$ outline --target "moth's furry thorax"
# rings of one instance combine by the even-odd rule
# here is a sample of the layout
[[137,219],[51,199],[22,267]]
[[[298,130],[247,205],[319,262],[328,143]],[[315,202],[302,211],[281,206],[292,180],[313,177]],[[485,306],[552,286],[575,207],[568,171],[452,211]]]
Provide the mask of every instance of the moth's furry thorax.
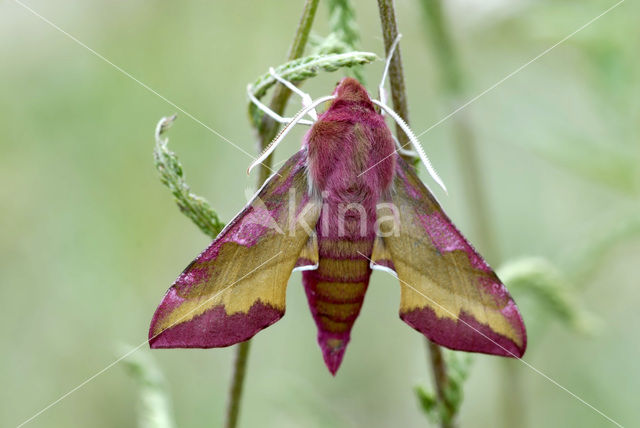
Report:
[[365,88],[355,79],[348,77],[342,79],[336,87],[333,93],[337,97],[333,102],[331,108],[335,110],[346,108],[352,112],[359,111],[366,113],[375,112],[375,108]]
[[[383,191],[387,190],[393,178],[395,161],[395,145],[390,131],[383,118],[375,109],[366,90],[356,79],[346,77],[340,82],[333,93],[338,96],[306,135],[304,144],[308,147],[310,180],[313,187],[317,190],[329,192],[329,196],[343,199],[349,195],[367,195],[375,204]],[[363,200],[344,200],[343,202],[363,203]]]

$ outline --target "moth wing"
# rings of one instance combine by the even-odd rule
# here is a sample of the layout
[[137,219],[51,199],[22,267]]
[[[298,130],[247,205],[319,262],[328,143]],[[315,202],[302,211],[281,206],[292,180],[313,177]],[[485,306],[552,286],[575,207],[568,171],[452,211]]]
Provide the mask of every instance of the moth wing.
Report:
[[[149,341],[152,348],[207,348],[228,346],[248,339],[261,330],[274,323],[284,315],[285,307],[286,284],[291,273],[314,230],[321,206],[310,199],[306,170],[307,150],[303,149],[289,159],[277,173],[269,179],[253,199],[229,224],[218,236],[184,271],[169,289],[153,316],[149,333]],[[307,254],[305,260],[313,257]]]
[[315,229],[310,236],[302,250],[299,255],[299,257],[295,265],[294,271],[317,270],[319,266],[319,247],[317,235]]
[[521,358],[525,350],[527,341],[525,327],[517,307],[506,288],[493,271],[456,228],[443,211],[434,197],[414,172],[402,159],[398,158],[391,196],[392,205],[378,208],[378,217],[387,216],[397,217],[395,222],[380,224],[385,248],[379,251],[379,265],[390,257],[393,269],[401,282],[401,293],[400,318],[435,343],[452,349]]

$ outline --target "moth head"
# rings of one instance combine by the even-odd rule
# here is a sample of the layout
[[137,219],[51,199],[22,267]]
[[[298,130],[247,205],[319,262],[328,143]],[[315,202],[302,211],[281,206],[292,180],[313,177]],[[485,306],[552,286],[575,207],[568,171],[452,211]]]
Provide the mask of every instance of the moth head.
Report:
[[364,86],[355,79],[350,77],[345,77],[337,85],[333,93],[337,97],[333,104],[342,104],[357,105],[362,107],[366,107],[374,111],[374,107]]

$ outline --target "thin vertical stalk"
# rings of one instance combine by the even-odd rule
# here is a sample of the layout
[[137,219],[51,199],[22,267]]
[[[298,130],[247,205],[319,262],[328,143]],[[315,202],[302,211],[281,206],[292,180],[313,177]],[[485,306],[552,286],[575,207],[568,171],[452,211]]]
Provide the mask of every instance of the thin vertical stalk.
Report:
[[229,397],[230,397],[227,410],[227,417],[225,423],[225,428],[235,428],[237,425],[239,414],[241,399],[243,391],[247,364],[250,347],[250,340],[237,344],[231,386],[229,393]]
[[[467,112],[463,110],[451,117],[454,134],[454,142],[459,160],[459,164],[463,166],[460,170],[463,175],[465,198],[474,213],[473,220],[474,232],[482,246],[485,257],[490,261],[494,262],[498,260],[499,254],[492,230],[492,226],[487,205],[488,198],[484,190],[477,153],[476,143]],[[452,107],[458,105],[465,97],[465,90],[464,75],[446,19],[444,15],[441,0],[421,0],[432,45],[440,71],[442,85]]]
[[[398,45],[391,61],[389,69],[389,78],[393,108],[408,125],[409,121],[408,107],[400,47]],[[391,48],[398,35],[398,30],[393,2],[393,0],[378,0],[379,11],[381,22],[386,55],[388,56]],[[396,135],[401,145],[406,146],[409,140],[398,124],[396,124]]]
[[428,340],[426,340],[431,363],[437,399],[444,408],[447,415],[451,415],[451,418],[441,418],[440,424],[442,428],[454,428],[455,426],[453,415],[455,417],[455,408],[447,397],[445,389],[449,381],[447,372],[447,368],[442,349],[436,344]]
[[[319,0],[307,0],[293,41],[289,51],[288,62],[301,57],[307,44],[308,38],[316,12],[318,6]],[[276,136],[280,126],[281,125],[265,114],[258,129],[259,141],[259,151],[262,151]],[[273,96],[269,106],[276,113],[282,115],[289,99],[292,93],[289,89],[282,85],[276,85]],[[272,163],[272,158],[270,155],[261,166],[258,180],[260,186],[269,176],[271,171],[269,169]]]
[[[236,428],[238,422],[240,406],[250,347],[250,340],[236,345],[236,352],[225,425],[226,428]],[[288,60],[293,60],[301,57],[304,51],[316,12],[320,0],[307,0],[288,55]],[[258,130],[259,142],[259,151],[263,150],[276,135],[280,125],[265,114]],[[277,85],[269,107],[278,114],[282,115],[291,95],[291,91],[282,85]],[[262,183],[270,176],[272,158],[268,157],[260,166],[257,187],[261,187]]]
[[[491,263],[500,262],[500,255],[493,231],[483,179],[477,153],[477,143],[466,111],[461,111],[451,117],[455,145],[463,180],[465,196],[470,212],[475,213],[472,217],[474,231],[486,257]],[[421,0],[433,50],[440,70],[442,85],[451,105],[454,109],[466,96],[464,75],[450,30],[442,6],[442,0]],[[504,427],[523,426],[525,407],[521,392],[518,372],[512,361],[505,361],[503,377],[505,384],[503,388]]]
[[[393,108],[408,124],[409,122],[408,107],[400,49],[398,45],[391,61],[389,69],[389,75]],[[438,399],[445,408],[451,407],[444,393],[448,382],[446,363],[441,348],[437,345],[427,340],[427,344],[429,349],[430,361],[434,381]],[[392,45],[398,35],[398,30],[393,2],[393,0],[378,0],[379,11],[381,22],[386,55],[388,56]],[[399,126],[396,126],[396,134],[401,144],[405,145],[409,140]],[[452,428],[454,423],[443,419],[441,423],[441,428]]]
[[476,239],[480,244],[484,256],[489,262],[494,264],[499,262],[500,256],[493,231],[488,204],[488,198],[483,185],[483,179],[477,154],[477,143],[468,116],[463,110],[453,117],[454,146],[457,153],[459,169],[462,175],[463,188],[469,212],[473,212],[472,225]]
[[503,417],[504,415],[503,426],[506,428],[516,426],[524,428],[528,425],[526,421],[526,407],[522,387],[522,380],[519,368],[519,361],[511,360],[502,361],[501,367],[502,371],[502,395]]

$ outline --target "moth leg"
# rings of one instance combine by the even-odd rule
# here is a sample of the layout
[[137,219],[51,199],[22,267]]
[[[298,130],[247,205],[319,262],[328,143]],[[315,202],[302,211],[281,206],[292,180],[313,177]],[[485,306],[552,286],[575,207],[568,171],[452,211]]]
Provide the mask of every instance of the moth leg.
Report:
[[[305,108],[312,104],[313,101],[310,95],[300,90],[297,86],[278,75],[272,67],[270,67],[269,72],[275,79],[284,85],[288,88],[293,92],[298,95],[302,98],[302,104],[303,108]],[[309,116],[314,120],[312,121],[317,121],[318,117],[317,113],[314,108],[308,112]]]
[[[288,124],[292,122],[293,118],[284,117],[275,112],[259,100],[253,95],[252,86],[250,83],[247,87],[247,93],[250,100],[257,108],[277,122],[284,124]],[[314,122],[308,120],[300,119],[297,123],[304,125],[311,126]]]
[[[386,62],[384,70],[380,84],[378,88],[379,90],[379,98],[382,103],[386,105],[387,103],[386,91],[384,87],[385,83],[388,73],[391,61],[394,55],[402,35],[398,34],[391,47]],[[382,110],[381,115],[385,114],[384,110]]]

